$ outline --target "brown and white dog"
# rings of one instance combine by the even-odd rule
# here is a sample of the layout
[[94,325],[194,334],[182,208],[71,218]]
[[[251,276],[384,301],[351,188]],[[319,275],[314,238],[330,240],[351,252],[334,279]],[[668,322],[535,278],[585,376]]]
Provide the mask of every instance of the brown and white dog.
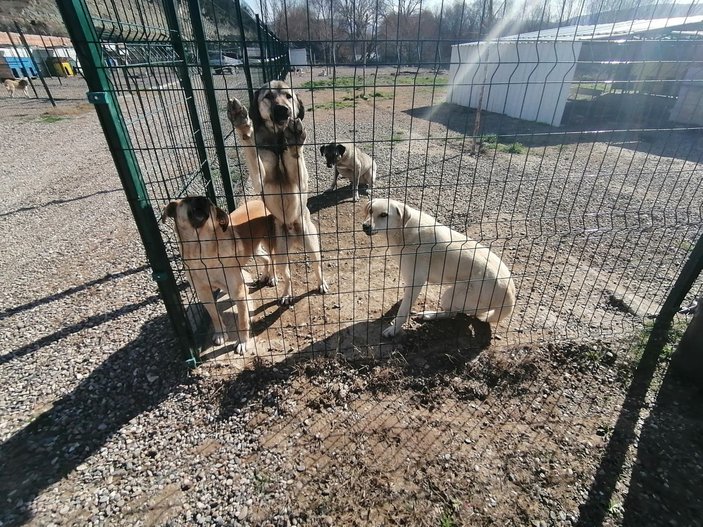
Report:
[[358,187],[360,183],[366,185],[368,194],[372,189],[375,182],[377,167],[375,161],[367,154],[351,143],[330,143],[320,147],[320,153],[325,157],[326,163],[328,168],[335,168],[334,178],[329,188],[325,192],[336,190],[338,177],[340,176],[350,180],[353,192],[353,200],[358,202],[359,198]]
[[228,292],[231,301],[236,302],[239,339],[236,351],[243,355],[250,342],[250,320],[248,292],[242,268],[255,256],[261,256],[265,261],[263,281],[269,281],[271,276],[268,256],[261,254],[262,249],[270,255],[274,233],[274,219],[261,200],[248,201],[229,215],[202,196],[192,196],[170,202],[163,210],[161,218],[163,223],[169,218],[173,218],[180,247],[181,255],[188,275],[188,279],[211,318],[214,326],[213,344],[220,345],[226,341],[226,333],[221,315],[217,309],[213,293],[219,289]]
[[244,147],[244,154],[255,191],[261,193],[266,206],[276,219],[276,249],[274,257],[274,271],[283,266],[283,291],[279,298],[281,305],[291,304],[292,300],[292,286],[287,255],[292,248],[302,245],[307,253],[312,255],[313,267],[317,280],[317,291],[325,294],[329,289],[322,272],[319,236],[307,206],[308,174],[303,152],[306,134],[302,121],[305,112],[303,104],[293,90],[282,81],[272,81],[259,88],[248,111],[237,99],[230,99],[228,106],[228,116]]
[[15,91],[22,90],[27,98],[29,98],[28,88],[29,86],[29,82],[26,77],[19,79],[7,79],[2,82],[11,97],[14,97]]
[[394,322],[382,332],[384,337],[396,336],[410,317],[412,307],[426,283],[439,284],[443,287],[440,302],[441,311],[426,311],[418,315],[421,320],[432,320],[450,317],[462,312],[485,322],[496,323],[510,316],[516,303],[516,288],[508,268],[497,255],[484,246],[462,234],[438,223],[435,218],[395,200],[387,199],[373,199],[366,206],[366,218],[361,228],[368,235],[381,234],[388,242],[388,254],[398,257],[401,275],[405,283],[404,295]]

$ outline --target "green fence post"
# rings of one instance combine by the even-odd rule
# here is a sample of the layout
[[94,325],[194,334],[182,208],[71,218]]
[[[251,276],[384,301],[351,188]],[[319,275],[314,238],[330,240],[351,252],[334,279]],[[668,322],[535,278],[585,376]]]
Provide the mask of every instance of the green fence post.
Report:
[[655,321],[654,326],[650,335],[650,339],[654,338],[658,338],[669,329],[674,316],[699,275],[703,270],[703,235],[701,235],[684,265],[661,309]]
[[176,0],[171,0],[163,3],[171,40],[175,52],[179,57],[179,82],[182,89],[185,93],[185,99],[190,120],[192,134],[195,141],[203,176],[207,184],[206,193],[208,197],[215,204],[217,200],[213,183],[211,169],[204,138],[202,125],[199,118],[194,92],[189,73],[186,53],[181,34],[181,29],[177,13]]
[[188,360],[192,362],[197,358],[198,349],[188,323],[179,292],[159,230],[155,213],[149,202],[146,189],[110,79],[104,70],[103,55],[99,39],[88,10],[85,0],[59,0],[57,4],[76,51],[89,89],[88,98],[94,105],[142,240],[148,260],[179,342],[189,356]]
[[244,67],[245,79],[246,79],[250,102],[253,101],[254,93],[254,89],[251,76],[250,63],[248,53],[247,42],[243,20],[242,10],[241,9],[240,0],[234,0],[236,14],[238,21],[243,51]]
[[205,36],[199,0],[188,0],[193,32],[200,59],[201,73],[204,88],[204,94],[209,113],[215,146],[228,209],[230,213],[236,208],[233,193],[228,160],[226,154],[218,107],[215,95],[215,88],[209,59],[207,43]]
[[260,19],[258,14],[256,14],[255,17],[260,53],[262,70],[263,84],[269,81],[266,69],[265,62],[266,53],[262,36]]

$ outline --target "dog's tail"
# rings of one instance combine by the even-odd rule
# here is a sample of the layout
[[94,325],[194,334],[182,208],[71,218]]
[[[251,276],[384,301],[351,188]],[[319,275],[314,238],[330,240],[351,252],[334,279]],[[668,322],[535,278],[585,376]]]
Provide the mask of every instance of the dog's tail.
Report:
[[509,283],[501,306],[492,309],[478,316],[479,319],[485,322],[492,323],[497,323],[504,319],[508,318],[512,313],[516,304],[516,288],[512,277],[508,277]]

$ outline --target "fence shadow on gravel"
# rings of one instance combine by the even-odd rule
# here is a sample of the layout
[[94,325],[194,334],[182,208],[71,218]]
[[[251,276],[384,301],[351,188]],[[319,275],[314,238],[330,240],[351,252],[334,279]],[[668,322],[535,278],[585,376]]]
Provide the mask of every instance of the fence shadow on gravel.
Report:
[[[703,391],[698,387],[686,384],[676,378],[670,369],[665,375],[649,415],[638,434],[638,421],[642,412],[647,406],[647,394],[651,388],[664,343],[658,339],[650,339],[635,372],[587,498],[580,508],[578,527],[603,525],[609,514],[623,513],[623,526],[655,525],[689,525],[691,518],[703,519],[703,498],[700,491],[703,480],[703,451],[700,446],[703,435]],[[617,484],[623,477],[628,450],[634,444],[638,445],[626,498],[621,505],[614,498]]]
[[122,192],[124,191],[121,189],[114,189],[110,190],[103,190],[88,194],[71,198],[50,200],[46,203],[39,205],[35,205],[19,208],[8,212],[0,213],[0,217],[5,217],[20,213],[43,209],[45,207],[53,205],[59,205],[87,199],[101,195]]
[[174,340],[167,317],[163,315],[147,322],[136,339],[114,353],[88,376],[70,393],[55,402],[53,406],[11,437],[0,446],[0,471],[3,475],[0,485],[3,504],[0,508],[0,523],[5,526],[23,524],[31,519],[30,504],[40,493],[73,471],[93,455],[117,432],[134,417],[160,404],[188,376],[183,367],[177,344]]
[[[138,267],[115,273],[109,273],[102,277],[64,290],[42,298],[33,300],[29,302],[0,311],[0,320],[1,320],[44,304],[63,299],[77,293],[92,287],[142,272],[150,268],[147,264]],[[109,319],[109,315],[103,314],[99,316],[104,320]],[[0,356],[0,364],[7,361],[4,360],[5,356]],[[8,353],[8,356],[16,353],[17,351]],[[62,331],[66,331],[65,327]]]

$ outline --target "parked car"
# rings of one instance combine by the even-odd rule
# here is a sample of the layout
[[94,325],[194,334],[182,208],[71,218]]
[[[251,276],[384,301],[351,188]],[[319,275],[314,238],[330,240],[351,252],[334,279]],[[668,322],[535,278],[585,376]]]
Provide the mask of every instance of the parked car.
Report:
[[210,65],[213,72],[217,74],[223,74],[227,73],[230,74],[238,72],[238,67],[242,66],[243,62],[239,59],[229,57],[220,52],[210,52],[208,55]]

